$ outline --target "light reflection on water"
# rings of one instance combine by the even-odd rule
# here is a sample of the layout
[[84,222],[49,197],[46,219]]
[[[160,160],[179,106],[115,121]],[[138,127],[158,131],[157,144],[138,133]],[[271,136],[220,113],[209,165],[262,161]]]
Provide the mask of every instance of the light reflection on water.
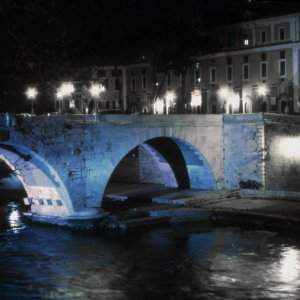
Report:
[[0,299],[11,299],[134,299],[299,299],[300,279],[300,241],[274,233],[258,231],[243,231],[238,228],[224,228],[190,224],[125,231],[106,231],[95,233],[79,233],[52,227],[29,225],[25,226],[18,207],[11,204],[0,210]]
[[10,230],[16,233],[18,233],[21,229],[25,228],[25,224],[23,222],[19,207],[19,206],[13,203],[9,203],[8,206],[10,208],[10,212],[8,218],[9,220]]

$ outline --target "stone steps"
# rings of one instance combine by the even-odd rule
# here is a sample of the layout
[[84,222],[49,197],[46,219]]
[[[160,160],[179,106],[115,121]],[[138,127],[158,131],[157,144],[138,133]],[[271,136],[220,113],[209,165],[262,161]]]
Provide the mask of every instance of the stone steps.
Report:
[[170,222],[168,217],[145,217],[143,218],[132,219],[124,221],[118,223],[118,227],[122,229],[127,229],[131,228],[149,226],[147,225],[162,224]]

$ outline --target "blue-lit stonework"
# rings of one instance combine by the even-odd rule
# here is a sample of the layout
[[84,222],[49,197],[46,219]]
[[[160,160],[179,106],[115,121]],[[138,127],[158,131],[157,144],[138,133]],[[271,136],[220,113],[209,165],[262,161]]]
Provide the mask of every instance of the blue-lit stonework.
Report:
[[[279,191],[298,191],[297,183],[299,179],[298,156],[286,157],[288,153],[279,147],[285,139],[291,135],[295,143],[300,132],[299,122],[296,117],[256,114],[226,116],[220,115],[145,115],[100,115],[95,122],[94,116],[73,115],[25,117],[15,120],[4,128],[9,129],[9,139],[1,143],[0,148],[1,159],[17,174],[27,194],[25,203],[31,206],[31,212],[39,216],[64,217],[70,216],[88,218],[98,212],[107,186],[115,171],[129,153],[138,147],[142,149],[137,183],[148,183],[155,182],[155,172],[150,173],[148,165],[156,165],[157,174],[161,173],[162,185],[184,189],[218,190],[223,189],[265,189]],[[130,174],[132,166],[126,168],[126,163],[119,173]],[[281,178],[288,175],[291,179],[288,183]]]

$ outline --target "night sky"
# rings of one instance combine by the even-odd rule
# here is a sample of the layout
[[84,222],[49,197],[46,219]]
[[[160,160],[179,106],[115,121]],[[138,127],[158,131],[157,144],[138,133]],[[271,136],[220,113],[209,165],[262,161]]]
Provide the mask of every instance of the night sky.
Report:
[[2,91],[14,86],[19,86],[24,83],[25,77],[27,82],[45,81],[64,77],[68,68],[76,68],[98,64],[111,64],[117,60],[129,61],[143,52],[137,53],[142,46],[151,48],[151,44],[163,44],[164,40],[181,32],[187,31],[194,17],[203,17],[203,24],[211,26],[222,20],[232,22],[237,21],[236,17],[251,6],[255,11],[260,4],[281,10],[289,5],[293,7],[298,1],[268,1],[230,0],[116,0],[79,0],[75,1],[57,0],[0,0],[0,40],[1,44],[0,51],[1,64],[0,69],[0,87]]

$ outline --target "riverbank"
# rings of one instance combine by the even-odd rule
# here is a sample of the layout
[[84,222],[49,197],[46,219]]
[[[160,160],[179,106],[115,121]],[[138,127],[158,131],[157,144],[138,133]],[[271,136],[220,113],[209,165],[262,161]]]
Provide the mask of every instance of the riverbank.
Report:
[[[116,201],[113,213],[104,222],[106,227],[126,229],[157,224],[181,222],[212,222],[232,226],[253,227],[264,230],[269,230],[295,232],[300,232],[300,200],[295,197],[291,199],[282,198],[268,193],[264,194],[260,193],[254,194],[241,191],[232,191],[224,190],[212,192],[195,190],[174,190],[163,191],[163,189],[153,189],[151,194],[149,186],[147,197],[142,198],[142,186],[139,191],[135,186],[134,192],[123,193],[122,202]],[[118,210],[116,202],[120,204],[121,209]]]

